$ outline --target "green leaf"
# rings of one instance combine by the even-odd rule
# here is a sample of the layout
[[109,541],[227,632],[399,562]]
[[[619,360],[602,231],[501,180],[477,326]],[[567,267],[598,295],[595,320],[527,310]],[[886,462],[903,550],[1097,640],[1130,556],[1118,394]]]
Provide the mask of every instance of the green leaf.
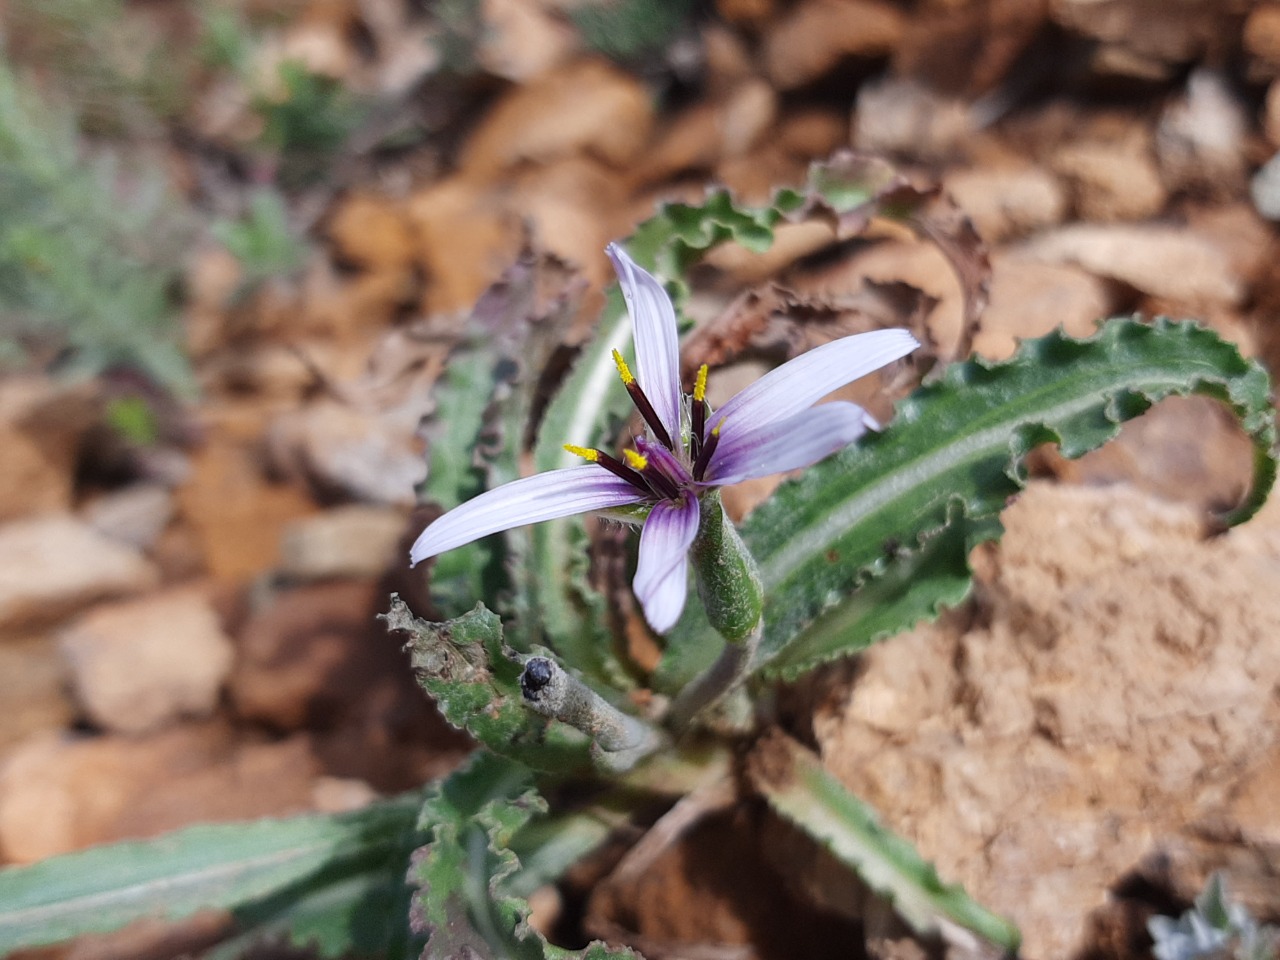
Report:
[[464,767],[445,780],[423,806],[421,824],[431,832],[431,842],[417,854],[409,878],[420,887],[410,915],[416,928],[429,936],[423,959],[460,957],[526,960],[585,958],[592,960],[623,960],[637,956],[629,950],[610,950],[598,943],[578,952],[551,947],[528,923],[528,902],[504,892],[504,882],[518,870],[519,862],[511,847],[512,840],[534,815],[545,811],[545,803],[533,788],[533,774],[528,768],[490,753],[480,752]]
[[944,918],[975,932],[1014,955],[1021,939],[1015,926],[973,901],[959,885],[944,885],[932,864],[926,862],[908,841],[890,832],[880,823],[875,813],[825,770],[817,756],[784,734],[776,733],[760,742],[748,763],[748,779],[775,811],[810,835],[855,871],[873,890],[891,900],[899,914],[919,933],[930,934],[938,929],[938,918]]
[[[87,157],[76,127],[79,117],[64,105],[49,101],[5,64],[0,62],[0,353],[25,354],[25,343],[70,350],[69,370],[92,374],[119,363],[139,369],[182,396],[193,396],[196,383],[181,349],[181,331],[174,296],[189,228],[186,211],[160,168],[141,166],[124,170],[116,158],[103,152]],[[131,184],[129,195],[122,195],[123,183]]]
[[538,770],[562,772],[591,768],[588,739],[570,726],[549,721],[525,706],[518,686],[522,665],[511,658],[503,644],[503,627],[499,618],[480,603],[465,616],[437,624],[415,618],[398,596],[392,594],[390,612],[380,616],[391,630],[407,633],[412,665],[422,686],[435,701],[446,719],[454,726],[463,729],[494,752]]
[[[967,552],[975,543],[999,537],[998,513],[1025,483],[1024,456],[1039,443],[1058,442],[1064,456],[1075,458],[1113,438],[1121,424],[1168,395],[1200,394],[1218,398],[1234,412],[1255,446],[1254,482],[1246,500],[1222,521],[1233,525],[1250,517],[1265,499],[1275,480],[1275,429],[1266,372],[1215,334],[1194,324],[1124,318],[1107,321],[1094,337],[1078,341],[1058,332],[1022,344],[1016,356],[998,365],[975,359],[951,366],[943,377],[904,400],[888,430],[838,454],[786,484],[745,522],[741,533],[759,563],[766,590],[765,633],[758,661],[771,674],[792,678],[823,661],[855,651],[931,617],[939,605],[956,603],[967,590]],[[692,615],[678,626],[658,679],[665,690],[687,682],[717,643]],[[963,535],[946,531],[963,523]]]
[[[252,905],[271,900],[280,912],[288,902],[327,896],[324,891],[371,872],[387,874],[388,863],[403,863],[411,844],[419,797],[407,797],[376,804],[354,813],[192,827],[151,841],[105,846],[49,859],[34,865],[0,869],[0,953],[52,943],[82,934],[111,931],[143,917],[177,919],[206,908],[227,908],[253,914]],[[329,957],[342,952],[356,941],[356,931],[341,924],[342,913],[329,918],[332,939],[318,940]],[[359,913],[345,914],[353,922]]]
[[[473,308],[469,325],[470,337],[456,348],[435,391],[436,409],[432,418],[429,472],[418,494],[448,510],[480,493],[520,477],[525,438],[533,433],[542,402],[540,375],[560,345],[578,308],[582,287],[562,262],[526,249],[500,280],[491,286]],[[508,643],[522,650],[545,639],[530,615],[530,567],[519,560],[529,548],[528,532],[518,528],[445,553],[434,561],[431,583],[432,601],[448,616],[459,616],[481,598],[493,601],[508,623]]]

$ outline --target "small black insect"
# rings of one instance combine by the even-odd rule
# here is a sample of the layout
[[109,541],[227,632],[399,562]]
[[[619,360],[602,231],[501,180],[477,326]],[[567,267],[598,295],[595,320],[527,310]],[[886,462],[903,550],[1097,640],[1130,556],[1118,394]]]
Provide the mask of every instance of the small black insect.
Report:
[[523,695],[528,699],[536,699],[539,695],[550,682],[553,674],[551,661],[543,657],[533,657],[526,662],[523,671],[520,676],[519,681]]

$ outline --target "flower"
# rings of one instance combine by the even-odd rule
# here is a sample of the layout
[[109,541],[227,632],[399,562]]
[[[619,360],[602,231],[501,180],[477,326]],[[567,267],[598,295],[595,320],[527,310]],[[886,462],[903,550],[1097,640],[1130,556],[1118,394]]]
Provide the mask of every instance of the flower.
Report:
[[613,353],[621,378],[648,429],[618,459],[601,450],[565,445],[588,463],[525,477],[485,492],[436,519],[419,537],[409,553],[413,564],[502,530],[580,513],[650,505],[642,529],[633,588],[651,627],[661,633],[673,627],[683,608],[687,592],[688,553],[699,531],[701,496],[721,486],[808,466],[848,445],[879,425],[859,406],[845,401],[814,404],[836,389],[906,355],[919,345],[909,331],[890,329],[850,336],[822,345],[773,370],[712,412],[705,399],[707,367],[699,369],[692,395],[684,395],[680,381],[676,317],[671,300],[657,279],[637,265],[616,242],[606,249],[617,272],[633,326],[636,357],[634,374],[618,352]]

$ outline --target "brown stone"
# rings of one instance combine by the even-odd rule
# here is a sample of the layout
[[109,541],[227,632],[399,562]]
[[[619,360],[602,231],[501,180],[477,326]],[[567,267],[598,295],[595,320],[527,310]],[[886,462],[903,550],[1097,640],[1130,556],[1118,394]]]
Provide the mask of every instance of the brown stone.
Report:
[[1235,267],[1219,246],[1188,230],[1165,224],[1135,225],[1073,224],[1048,232],[1023,247],[1027,255],[1046,262],[1076,264],[1088,272],[1125,283],[1144,293],[1180,303],[1186,312],[1193,313],[1205,305],[1238,305],[1244,296],[1244,287]]
[[0,632],[20,629],[28,625],[61,621],[94,601],[140,592],[157,584],[157,572],[137,548],[102,536],[89,526],[67,514],[50,514],[11,522],[0,527]]
[[573,53],[577,45],[577,35],[570,23],[549,5],[528,3],[523,0],[484,0],[480,7],[485,23],[474,55],[489,73],[519,82],[527,82],[559,65]]
[[524,171],[515,178],[511,200],[513,207],[520,210],[532,227],[534,241],[538,247],[581,269],[594,285],[603,286],[615,277],[603,252],[606,244],[630,228],[619,214],[625,202],[622,183],[617,175],[598,162],[584,157],[574,157]]
[[524,161],[543,162],[562,156],[586,153],[617,167],[633,161],[646,142],[653,119],[652,98],[637,79],[598,59],[589,58],[561,67],[520,86],[513,87],[480,122],[462,150],[459,167],[470,177],[489,178]]
[[413,678],[398,637],[390,636],[374,615],[385,606],[385,594],[370,581],[332,581],[280,592],[246,621],[238,636],[239,654],[230,683],[230,696],[239,716],[286,732],[306,728],[316,733],[316,750],[328,772],[342,777],[357,777],[384,791],[404,790],[450,767],[465,747],[465,739],[446,729]]
[[451,314],[470,309],[480,295],[514,261],[518,251],[520,235],[518,218],[507,208],[500,192],[456,176],[435,183],[413,194],[405,207],[416,232],[420,266],[426,281],[423,312]]
[[1167,194],[1153,159],[1141,146],[1123,143],[1092,142],[1063,145],[1053,157],[1053,168],[1069,186],[1078,215],[1083,220],[1102,222],[1149,219],[1159,213],[1167,201]]
[[66,688],[66,667],[53,638],[45,634],[0,641],[0,704],[5,705],[0,712],[0,756],[13,745],[37,732],[62,729],[74,719],[75,710]]
[[328,221],[327,232],[338,256],[349,263],[374,272],[409,269],[416,256],[413,228],[401,204],[379,195],[367,193],[355,193],[341,200]]
[[777,109],[776,94],[763,80],[751,79],[740,84],[716,101],[704,101],[686,109],[667,126],[643,156],[637,176],[643,182],[654,182],[688,171],[710,169],[722,160],[746,153],[760,138],[773,121]]
[[84,434],[99,420],[100,412],[92,387],[60,385],[44,378],[11,376],[0,380],[0,499],[0,522],[36,513],[69,509],[71,505],[78,453]]
[[896,7],[874,0],[806,0],[791,9],[765,34],[763,56],[766,74],[779,90],[788,90],[803,86],[821,77],[847,57],[885,57],[894,49],[904,32],[904,16]]
[[1062,222],[1067,212],[1067,195],[1059,179],[1043,168],[1031,166],[979,167],[957,171],[946,176],[945,187],[960,207],[971,219],[980,236],[989,244],[1025,235]]
[[1245,182],[1247,162],[1245,153],[1250,119],[1240,99],[1222,74],[1204,69],[1191,72],[1184,95],[1166,107],[1158,123],[1155,145],[1161,173],[1168,188],[1227,198],[1239,197]]
[[279,571],[283,576],[299,580],[312,580],[346,577],[376,577],[383,573],[392,562],[404,560],[394,552],[407,527],[407,517],[404,511],[391,508],[354,504],[335,508],[295,521],[284,530],[281,542],[281,561]]
[[260,450],[261,410],[205,407],[207,441],[193,453],[191,478],[177,491],[180,511],[198,543],[208,572],[216,579],[239,581],[272,569],[279,563],[279,536],[287,524],[317,510],[305,491],[296,486],[271,482],[265,477]]
[[1280,72],[1280,5],[1267,3],[1258,3],[1251,11],[1245,23],[1243,34],[1243,42],[1246,52],[1251,56],[1263,61],[1272,72]]
[[100,606],[71,624],[60,636],[76,696],[91,720],[104,729],[133,734],[154,730],[186,716],[205,717],[214,711],[222,685],[231,670],[233,648],[210,604],[200,590],[186,588],[114,604]]
[[0,861],[27,863],[101,843],[146,838],[196,822],[223,821],[300,812],[310,807],[317,768],[305,738],[297,737],[278,743],[237,745],[230,729],[218,723],[179,727],[144,737],[76,737],[60,734],[42,734],[29,739],[8,756],[0,769]]
[[1041,336],[1059,327],[1074,337],[1087,337],[1095,332],[1097,322],[1110,315],[1115,307],[1114,294],[1109,283],[1072,266],[1041,263],[1006,254],[996,254],[992,259],[992,277],[988,305],[982,316],[981,328],[974,341],[974,350],[991,359],[1003,359],[1015,352],[1017,340]]
[[[1280,631],[1280,603],[1271,587],[1280,564],[1275,536],[1260,543],[1250,528],[1204,543],[1201,516],[1187,507],[1165,504],[1125,487],[1094,489],[1033,485],[1004,516],[1007,532],[981,590],[982,616],[919,629],[869,651],[844,706],[816,721],[825,764],[937,864],[941,876],[1020,925],[1026,957],[1071,956],[1085,944],[1091,912],[1107,903],[1116,884],[1139,866],[1185,846],[1209,822],[1220,837],[1248,828],[1251,806],[1233,802],[1238,780],[1249,794],[1263,759],[1276,755],[1279,705],[1272,694],[1280,677],[1280,646],[1257,641]],[[1251,832],[1241,837],[1263,870],[1277,867],[1274,845],[1265,853]],[[1266,910],[1277,908],[1273,889]]]
[[272,421],[268,438],[269,453],[276,468],[295,479],[309,481],[320,494],[341,496],[393,506],[411,507],[416,501],[415,488],[425,475],[426,463],[421,442],[416,435],[416,422],[407,422],[402,413],[369,411],[338,400],[320,400],[300,410],[280,414]]
[[920,158],[952,159],[972,134],[972,125],[968,105],[959,99],[933,90],[914,80],[888,77],[859,87],[853,121],[852,142],[857,149],[868,152],[896,154]]
[[1268,88],[1265,103],[1263,122],[1264,131],[1268,139],[1274,147],[1280,149],[1280,79],[1272,81]]

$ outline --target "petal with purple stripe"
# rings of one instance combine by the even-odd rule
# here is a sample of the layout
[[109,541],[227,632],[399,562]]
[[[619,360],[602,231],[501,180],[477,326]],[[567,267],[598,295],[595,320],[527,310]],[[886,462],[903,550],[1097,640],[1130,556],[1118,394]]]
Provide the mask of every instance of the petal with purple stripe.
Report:
[[641,533],[636,574],[633,583],[633,588],[650,626],[660,634],[669,630],[677,621],[686,601],[688,560],[687,553],[695,538],[699,524],[699,505],[696,498],[687,493],[679,500],[662,500],[655,505],[644,525]]
[[728,401],[708,419],[708,432],[722,421],[726,421],[722,435],[738,424],[755,427],[789,419],[835,390],[904,356],[920,345],[906,329],[887,329],[842,338],[820,346],[789,361],[748,386]]
[[678,438],[680,434],[681,391],[676,317],[672,303],[665,289],[657,279],[634,262],[620,245],[612,243],[605,249],[614,265],[632,322],[636,355],[635,377],[671,437]]
[[860,407],[853,403],[834,401],[807,410],[789,419],[737,431],[731,428],[739,421],[727,423],[707,470],[707,483],[713,485],[729,484],[809,466],[852,443],[876,426],[875,421]]
[[428,526],[411,547],[410,558],[413,564],[502,530],[571,515],[637,503],[645,498],[636,487],[592,463],[543,473],[517,480],[485,492],[447,512]]

